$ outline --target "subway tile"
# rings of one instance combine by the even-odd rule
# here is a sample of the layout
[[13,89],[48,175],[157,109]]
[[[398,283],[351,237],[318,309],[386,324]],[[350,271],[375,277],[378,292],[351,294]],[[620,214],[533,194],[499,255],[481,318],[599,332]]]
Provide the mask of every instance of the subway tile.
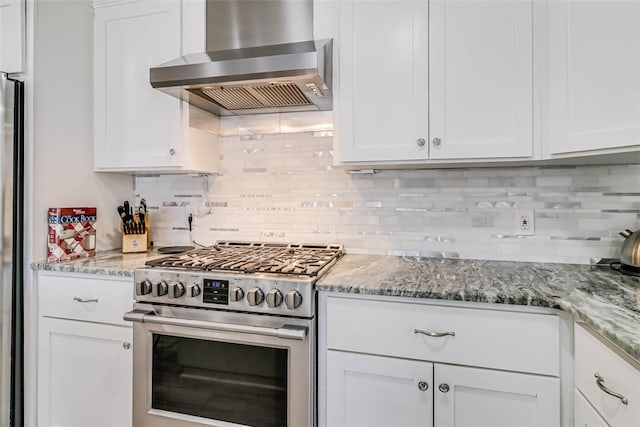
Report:
[[[590,258],[608,256],[618,251],[623,239],[616,233],[625,228],[636,229],[640,224],[640,165],[600,166],[469,168],[438,170],[387,170],[369,174],[348,174],[343,168],[333,165],[331,136],[315,137],[313,131],[288,135],[260,133],[270,123],[260,120],[243,129],[247,122],[240,120],[234,135],[222,137],[220,146],[222,176],[206,177],[175,175],[140,176],[135,178],[135,201],[145,197],[151,213],[153,238],[164,245],[190,241],[186,227],[187,210],[195,212],[193,236],[195,240],[210,243],[223,239],[326,242],[343,244],[349,253],[401,254],[407,256],[453,257],[528,261],[589,262]],[[536,236],[517,235],[513,222],[513,209],[531,208],[536,210]]]

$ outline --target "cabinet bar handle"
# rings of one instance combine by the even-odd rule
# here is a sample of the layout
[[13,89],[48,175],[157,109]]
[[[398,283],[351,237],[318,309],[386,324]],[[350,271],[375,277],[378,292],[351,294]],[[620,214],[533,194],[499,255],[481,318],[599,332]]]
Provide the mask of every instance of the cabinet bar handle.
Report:
[[609,389],[604,385],[604,379],[600,374],[596,372],[594,376],[596,379],[596,383],[599,388],[604,392],[621,400],[622,404],[627,405],[628,405],[628,400],[624,396]]
[[74,297],[73,300],[81,303],[96,302],[98,302],[98,298],[86,298]]
[[414,333],[417,334],[421,334],[433,337],[456,336],[454,331],[448,332],[435,332],[418,329],[414,329]]

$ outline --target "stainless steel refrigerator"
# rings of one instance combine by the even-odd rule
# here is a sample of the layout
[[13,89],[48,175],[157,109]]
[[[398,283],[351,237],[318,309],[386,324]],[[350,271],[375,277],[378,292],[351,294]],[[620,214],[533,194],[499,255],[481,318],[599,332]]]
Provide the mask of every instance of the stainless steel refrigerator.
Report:
[[1,196],[0,219],[1,235],[0,244],[1,264],[0,275],[0,426],[21,427],[23,422],[23,295],[24,183],[24,86],[22,82],[11,79],[4,73],[0,73],[0,152],[0,162]]

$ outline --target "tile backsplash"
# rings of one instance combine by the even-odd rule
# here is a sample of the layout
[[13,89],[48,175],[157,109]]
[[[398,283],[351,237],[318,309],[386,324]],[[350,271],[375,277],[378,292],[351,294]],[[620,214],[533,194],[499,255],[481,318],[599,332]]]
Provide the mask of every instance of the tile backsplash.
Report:
[[[617,257],[623,240],[617,233],[625,228],[640,229],[640,165],[481,168],[379,171],[375,173],[350,173],[333,165],[332,138],[326,132],[221,137],[221,172],[220,176],[139,176],[135,182],[136,203],[144,196],[149,207],[152,224],[152,239],[157,246],[190,244],[191,239],[205,246],[219,240],[248,240],[340,243],[351,253],[578,263],[589,263],[591,258]],[[519,236],[516,225],[516,210],[534,209],[535,236]],[[193,216],[191,237],[187,216]]]

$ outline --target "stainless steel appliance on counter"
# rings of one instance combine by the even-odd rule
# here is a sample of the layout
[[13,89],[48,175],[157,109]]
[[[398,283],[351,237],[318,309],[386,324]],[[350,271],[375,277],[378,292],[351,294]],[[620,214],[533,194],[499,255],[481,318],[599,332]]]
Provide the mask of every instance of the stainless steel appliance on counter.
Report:
[[0,176],[2,180],[2,191],[0,215],[0,223],[2,238],[0,242],[1,257],[0,318],[0,426],[23,426],[23,266],[24,211],[23,207],[24,187],[23,171],[24,147],[24,86],[22,82],[10,79],[6,74],[0,72],[0,148]]
[[640,276],[640,230],[632,231],[628,229],[618,233],[626,239],[625,240],[621,249],[620,271],[626,274]]
[[330,268],[343,253],[341,246],[218,241],[214,246],[149,261],[144,268],[135,270],[135,308],[123,317],[134,322],[134,384],[133,419],[135,427],[253,426],[257,427],[294,426],[315,426],[316,302],[315,281]]

